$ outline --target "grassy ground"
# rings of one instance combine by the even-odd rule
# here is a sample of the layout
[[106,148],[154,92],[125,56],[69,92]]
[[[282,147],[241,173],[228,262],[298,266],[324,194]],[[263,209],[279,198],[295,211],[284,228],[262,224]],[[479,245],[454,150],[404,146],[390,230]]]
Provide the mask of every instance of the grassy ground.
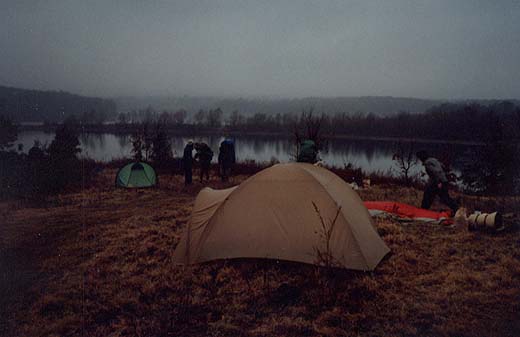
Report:
[[[106,169],[93,184],[77,192],[61,195],[44,206],[22,205],[12,201],[0,203],[0,334],[14,336],[314,336],[388,335],[518,336],[520,332],[520,235],[515,226],[499,234],[486,234],[438,225],[401,224],[391,220],[377,220],[378,231],[392,251],[372,273],[337,270],[330,272],[312,266],[295,263],[255,260],[218,261],[183,269],[171,263],[172,253],[188,220],[195,197],[202,185],[184,188],[180,177],[162,175],[160,188],[134,191],[113,188],[115,169]],[[359,192],[364,200],[393,200],[418,205],[422,194],[417,190],[389,185],[377,186]],[[513,199],[474,198],[462,196],[467,208],[487,211],[498,208],[518,215],[520,202]],[[209,185],[219,188],[226,187],[214,179]],[[235,184],[246,177],[235,177]]]

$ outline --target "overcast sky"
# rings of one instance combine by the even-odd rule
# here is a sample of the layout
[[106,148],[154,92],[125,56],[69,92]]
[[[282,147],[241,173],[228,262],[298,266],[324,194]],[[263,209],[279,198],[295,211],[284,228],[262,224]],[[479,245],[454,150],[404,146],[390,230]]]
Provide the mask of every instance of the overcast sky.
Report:
[[269,96],[284,97],[383,95],[430,98],[520,98],[520,1],[449,0],[313,1],[248,1],[70,0],[0,0],[0,85],[40,89],[64,90],[87,95],[109,96],[122,95],[164,95]]

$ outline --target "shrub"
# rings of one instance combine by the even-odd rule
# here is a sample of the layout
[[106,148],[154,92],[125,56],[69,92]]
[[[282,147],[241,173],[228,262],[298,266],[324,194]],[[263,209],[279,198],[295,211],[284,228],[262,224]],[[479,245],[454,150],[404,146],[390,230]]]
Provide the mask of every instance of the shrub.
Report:
[[163,125],[157,123],[154,133],[152,137],[152,145],[151,158],[154,163],[157,167],[162,167],[167,165],[171,161],[172,157],[171,143],[165,130]]
[[56,134],[54,139],[47,150],[49,156],[48,161],[48,166],[45,160],[41,163],[40,172],[44,177],[46,188],[42,189],[44,193],[51,192],[59,192],[66,186],[81,181],[82,174],[80,162],[77,156],[81,151],[77,134],[73,128],[65,124],[56,130]]
[[16,125],[9,119],[2,115],[0,115],[0,151],[6,150],[11,147],[16,140],[18,131]]

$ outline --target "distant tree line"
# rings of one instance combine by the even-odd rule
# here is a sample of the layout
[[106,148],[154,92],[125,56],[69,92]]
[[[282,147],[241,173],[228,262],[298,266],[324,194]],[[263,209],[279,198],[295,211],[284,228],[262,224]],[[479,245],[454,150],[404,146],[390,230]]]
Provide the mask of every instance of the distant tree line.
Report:
[[161,112],[156,111],[151,107],[118,114],[117,123],[120,125],[132,125],[160,123],[170,128],[184,126],[197,127],[198,130],[211,129],[218,129],[225,128],[232,131],[268,131],[272,132],[285,131],[298,121],[299,115],[290,113],[271,115],[262,113],[258,113],[251,116],[246,116],[234,110],[227,116],[221,108],[209,109],[200,109],[194,113],[190,114],[186,110],[182,109],[172,112],[165,110]]
[[456,104],[445,104],[434,107],[421,114],[412,114],[405,112],[389,117],[379,117],[371,114],[365,115],[360,114],[350,115],[336,115],[329,119],[330,126],[334,133],[338,133],[365,136],[432,139],[478,141],[487,141],[492,138],[496,138],[499,134],[505,139],[520,139],[520,108],[507,101],[487,106],[475,104],[462,105]]
[[8,117],[18,122],[40,122],[44,121],[49,123],[62,122],[71,116],[85,123],[101,123],[108,120],[112,120],[116,117],[117,109],[114,100],[81,96],[61,91],[41,91],[20,89],[0,86],[0,114]]
[[186,110],[182,109],[172,112],[165,110],[161,112],[157,112],[153,107],[150,106],[145,109],[136,110],[132,110],[126,113],[119,113],[117,116],[117,123],[121,125],[131,124],[152,123],[160,123],[164,125],[173,126],[178,126],[186,124],[188,113]]
[[[441,105],[419,114],[414,114],[403,112],[393,116],[377,116],[373,114],[355,113],[344,113],[332,115],[322,114],[321,119],[322,128],[331,135],[345,135],[371,137],[415,138],[449,140],[482,141],[499,138],[506,140],[520,140],[520,107],[508,102],[503,102],[488,106],[473,104],[466,105],[450,104]],[[305,118],[305,113],[297,114],[279,114],[275,115],[257,114],[247,118],[235,112],[229,118],[228,127],[235,130],[258,131],[288,131],[293,124],[301,123]]]
[[[485,142],[498,137],[511,140],[520,140],[520,107],[510,102],[504,101],[489,105],[471,104],[444,104],[434,107],[423,113],[413,114],[404,111],[392,116],[379,116],[369,113],[340,113],[332,115],[322,113],[320,117],[322,130],[330,135],[341,135],[373,137],[413,138]],[[251,115],[245,115],[236,110],[226,113],[220,108],[206,110],[201,109],[191,115],[184,109],[173,112],[164,111],[159,113],[150,108],[119,114],[118,120],[120,124],[137,124],[145,122],[152,123],[158,122],[170,128],[190,125],[196,126],[198,130],[224,128],[228,131],[245,132],[266,132],[291,134],[295,125],[303,123],[305,118],[305,112],[277,114],[258,113]],[[313,116],[320,116],[315,112]]]
[[[378,96],[344,97],[314,97],[292,98],[258,98],[228,97],[178,96],[154,96],[150,97],[114,97],[120,111],[126,112],[137,108],[142,109],[148,106],[152,106],[159,111],[168,110],[176,111],[182,108],[190,112],[194,113],[201,109],[207,109],[219,107],[225,112],[240,111],[248,115],[252,115],[256,113],[265,113],[269,115],[283,114],[290,111],[296,112],[313,107],[318,111],[325,111],[329,114],[360,111],[367,112],[372,112],[377,115],[393,115],[402,110],[414,113],[423,112],[436,105],[442,104],[446,100],[419,99],[417,98]],[[491,100],[477,100],[482,104],[488,104],[494,102]]]

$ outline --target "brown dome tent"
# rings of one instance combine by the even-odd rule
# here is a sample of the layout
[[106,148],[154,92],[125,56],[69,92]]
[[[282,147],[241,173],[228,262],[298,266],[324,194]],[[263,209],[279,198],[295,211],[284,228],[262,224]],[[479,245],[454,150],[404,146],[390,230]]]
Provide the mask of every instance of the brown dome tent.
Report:
[[389,249],[376,232],[370,216],[357,193],[353,191],[347,183],[327,169],[304,163],[277,164],[256,174],[238,186],[223,190],[203,189],[196,198],[191,218],[174,254],[174,262],[186,264],[198,263],[216,259],[239,258],[267,258],[302,262],[313,264],[317,263],[317,250],[323,251],[325,247],[320,219],[313,205],[316,205],[325,223],[330,224],[341,206],[330,240],[330,254],[337,265],[346,268],[361,270],[373,270],[384,256],[388,253]]

